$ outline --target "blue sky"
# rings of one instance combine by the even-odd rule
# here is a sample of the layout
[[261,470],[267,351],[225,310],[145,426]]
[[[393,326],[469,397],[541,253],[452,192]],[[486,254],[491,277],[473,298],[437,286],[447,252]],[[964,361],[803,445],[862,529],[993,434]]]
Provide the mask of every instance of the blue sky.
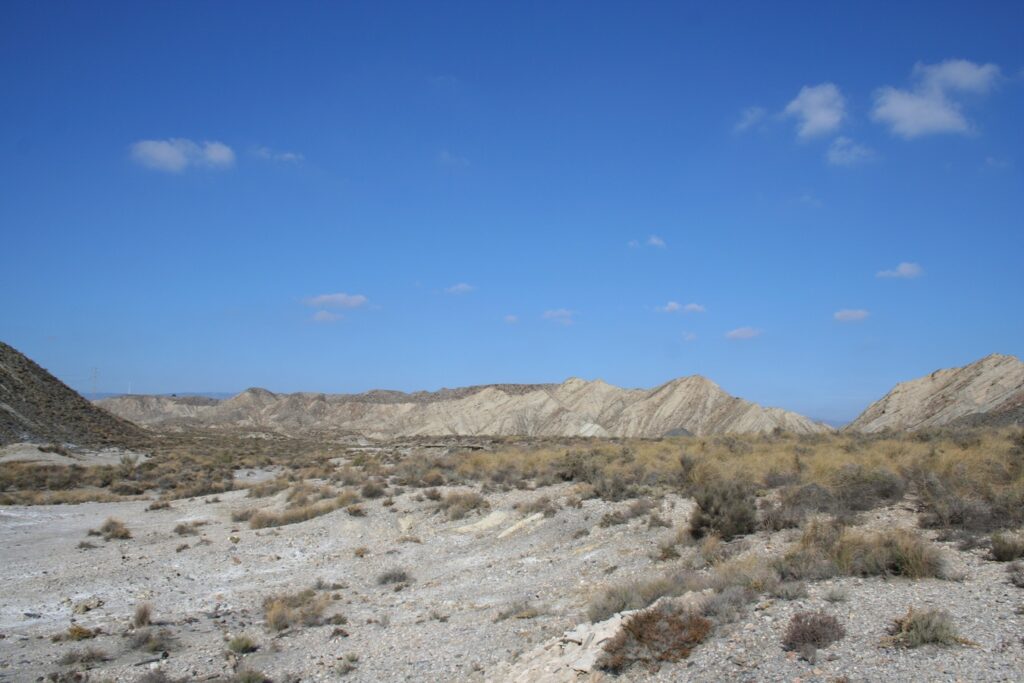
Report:
[[849,419],[898,381],[994,353],[1024,353],[1024,126],[1024,6],[1020,3],[267,3],[7,2],[0,5],[0,336],[82,391],[96,367],[99,391],[233,391],[256,385],[279,391],[412,390],[495,382],[548,382],[576,376],[649,387],[679,375],[704,374],[738,396],[832,420]]

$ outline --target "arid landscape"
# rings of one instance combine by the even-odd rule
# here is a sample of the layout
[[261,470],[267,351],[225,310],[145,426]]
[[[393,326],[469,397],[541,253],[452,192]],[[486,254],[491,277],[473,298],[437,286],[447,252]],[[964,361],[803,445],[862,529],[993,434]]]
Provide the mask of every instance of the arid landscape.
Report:
[[[90,404],[6,344],[0,369],[5,443],[0,468],[0,545],[4,550],[0,620],[0,680],[177,681],[423,680],[482,681],[687,680],[1021,680],[1024,665],[1024,433],[1020,428],[1021,362],[1001,355],[896,387],[847,428],[837,431],[796,416],[772,425],[766,415],[786,416],[720,394],[707,380],[685,379],[646,393],[576,380],[554,386],[473,388],[439,395],[278,396],[253,389],[226,401],[131,396]],[[361,434],[352,413],[395,411],[394,434]],[[590,436],[591,424],[665,430],[648,438]],[[550,403],[576,399],[570,417],[553,423]],[[579,433],[534,434],[544,427],[560,432],[579,424]],[[428,423],[424,406],[448,421]],[[481,414],[510,416],[481,423]]]
[[1005,683],[1024,683],[1024,17],[1023,1],[708,2],[704,0],[477,2],[206,0],[3,0],[0,12],[0,683]]

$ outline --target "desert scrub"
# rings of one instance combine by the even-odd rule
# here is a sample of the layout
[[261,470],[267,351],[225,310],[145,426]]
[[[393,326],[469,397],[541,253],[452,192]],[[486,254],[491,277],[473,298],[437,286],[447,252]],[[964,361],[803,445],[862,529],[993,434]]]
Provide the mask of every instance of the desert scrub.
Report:
[[232,638],[228,643],[228,648],[232,653],[241,654],[250,653],[256,651],[258,647],[255,641],[250,637],[243,635],[239,635]]
[[410,574],[404,569],[400,568],[393,568],[378,575],[376,580],[379,585],[407,583],[412,581]]
[[917,610],[910,608],[906,614],[894,620],[889,630],[890,639],[893,644],[904,647],[913,648],[928,644],[950,645],[962,642],[953,623],[952,617],[949,612],[941,609],[933,609]]
[[282,631],[290,627],[299,625],[310,626],[315,626],[323,623],[323,614],[330,602],[330,598],[326,595],[319,595],[312,588],[292,594],[283,594],[266,598],[263,602],[264,616],[269,628],[276,631]]
[[100,528],[88,531],[88,535],[101,536],[107,541],[116,539],[123,540],[132,538],[131,532],[121,521],[112,517],[107,519]]
[[855,576],[901,576],[912,579],[945,577],[945,562],[939,550],[917,534],[901,529],[878,532],[866,532],[847,529],[837,521],[813,520],[806,526],[800,541],[777,562],[776,566],[783,578],[804,579],[824,579],[840,574]]
[[174,641],[172,633],[166,629],[145,628],[137,631],[132,635],[131,642],[133,649],[140,650],[151,653],[164,652],[168,651],[173,648]]
[[782,644],[785,650],[804,652],[809,648],[822,649],[841,639],[845,636],[845,630],[836,617],[821,611],[816,612],[802,611],[794,614],[791,618],[783,638]]
[[515,509],[522,514],[531,515],[537,513],[542,513],[544,517],[552,517],[558,512],[559,507],[549,496],[543,495],[529,502],[516,504]]
[[53,642],[72,641],[79,641],[93,638],[101,632],[98,628],[94,630],[77,624],[71,624],[66,631],[54,635],[50,638]]
[[1016,561],[1008,565],[1007,568],[1008,579],[1011,584],[1019,588],[1024,588],[1024,562]]
[[633,519],[647,514],[655,508],[655,504],[650,499],[644,498],[640,498],[629,504],[626,508],[613,511],[604,515],[598,524],[605,528],[611,526],[626,523]]
[[726,482],[713,480],[695,492],[694,496],[697,506],[693,513],[690,524],[690,530],[693,537],[698,538],[715,533],[727,542],[736,536],[748,534],[756,530],[756,508],[753,494],[744,484],[734,481]]
[[1005,532],[1001,532],[992,535],[991,540],[991,555],[993,560],[1001,562],[1009,562],[1024,557],[1024,535]]
[[132,621],[132,625],[137,628],[145,627],[150,625],[152,621],[152,608],[150,604],[145,602],[137,605],[134,611]]
[[690,590],[698,590],[704,587],[702,579],[692,572],[678,572],[646,579],[634,580],[608,586],[591,599],[586,613],[591,622],[602,621],[621,611],[640,609],[647,607],[659,598],[667,596],[678,596]]
[[479,494],[472,492],[454,492],[446,495],[438,502],[438,509],[445,512],[449,520],[457,520],[462,519],[468,515],[471,511],[477,511],[490,508],[490,506],[487,500]]
[[331,500],[322,501],[306,506],[290,508],[277,513],[261,510],[252,514],[249,520],[250,528],[255,529],[282,526],[303,522],[336,511],[341,505],[342,499],[339,497]]
[[598,668],[616,673],[621,672],[635,664],[639,664],[656,671],[662,662],[674,662],[687,658],[695,648],[707,638],[713,628],[711,622],[703,616],[668,605],[659,605],[629,616],[624,622],[620,631],[605,644],[598,661]]
[[278,477],[252,485],[247,492],[247,497],[252,498],[257,498],[268,497],[286,489],[291,484],[286,477]]
[[67,666],[79,664],[86,665],[108,661],[110,658],[106,652],[100,649],[92,647],[88,647],[83,649],[69,651],[63,655],[58,660],[59,664]]

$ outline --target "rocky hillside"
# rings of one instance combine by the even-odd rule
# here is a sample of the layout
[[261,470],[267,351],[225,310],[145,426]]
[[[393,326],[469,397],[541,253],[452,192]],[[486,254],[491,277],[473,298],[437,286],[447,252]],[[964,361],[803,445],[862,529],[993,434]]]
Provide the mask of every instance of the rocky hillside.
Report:
[[915,430],[924,428],[948,426],[967,426],[1020,424],[1024,415],[1024,364],[1014,356],[993,354],[963,367],[938,370],[927,376],[896,385],[888,394],[868,407],[860,416],[844,429],[870,433],[885,430]]
[[92,404],[41,367],[11,346],[0,341],[0,445],[25,441],[67,443],[87,447],[118,446],[131,447],[141,445],[145,440],[145,433],[135,425]]
[[320,432],[353,432],[376,438],[405,436],[482,435],[657,437],[672,434],[764,433],[778,428],[799,433],[828,432],[831,428],[800,415],[776,408],[768,408],[731,396],[704,377],[692,376],[674,380],[651,390],[619,388],[599,380],[590,381],[574,378],[557,385],[492,385],[409,394],[378,391],[355,395],[277,394],[261,389],[250,389],[224,401],[202,403],[174,397],[128,396],[101,400],[98,404],[118,415],[144,425],[182,425],[265,429],[292,435]]

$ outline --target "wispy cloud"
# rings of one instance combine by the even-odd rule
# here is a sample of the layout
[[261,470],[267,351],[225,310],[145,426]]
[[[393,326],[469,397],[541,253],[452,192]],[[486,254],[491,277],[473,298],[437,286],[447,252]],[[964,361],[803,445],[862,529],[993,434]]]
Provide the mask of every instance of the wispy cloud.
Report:
[[656,235],[650,235],[647,240],[647,245],[658,248],[665,248],[667,245],[665,241],[660,237]]
[[757,106],[752,106],[743,110],[738,121],[734,126],[734,132],[741,133],[751,128],[760,122],[765,118],[767,112],[764,108]]
[[216,141],[206,141],[199,143],[183,138],[173,138],[164,140],[141,140],[132,144],[130,150],[131,158],[137,163],[147,168],[166,172],[179,173],[190,167],[202,167],[214,169],[224,169],[232,167],[235,162],[235,155],[232,149],[224,143]]
[[911,279],[919,277],[924,273],[923,269],[919,264],[911,262],[900,262],[895,269],[887,270],[883,270],[876,273],[876,277],[883,278],[898,278]]
[[937,64],[928,65],[919,63],[914,66],[912,74],[913,83],[910,89],[900,89],[889,86],[878,89],[875,94],[875,102],[871,115],[874,120],[888,126],[893,134],[909,139],[929,134],[948,133],[968,134],[973,131],[973,126],[963,113],[962,104],[953,97],[957,93],[985,94],[993,88],[1000,78],[1000,68],[994,64],[980,64],[960,59],[951,59]]
[[519,321],[519,317],[513,314],[509,314],[504,316],[504,322],[508,324],[517,324]]
[[865,320],[869,315],[869,311],[862,309],[841,309],[843,310],[836,311],[833,316],[835,320],[842,322],[857,322]]
[[335,322],[343,319],[343,315],[325,310],[317,310],[312,316],[312,321],[320,323],[326,323]]
[[731,330],[725,334],[725,338],[732,340],[742,340],[751,339],[759,336],[763,332],[759,329],[750,327],[742,327]]
[[695,303],[689,303],[684,305],[674,301],[669,301],[666,305],[657,309],[662,312],[669,313],[679,312],[690,313],[702,313],[706,310],[703,305]]
[[451,286],[445,289],[445,293],[457,295],[466,294],[475,291],[476,287],[472,285],[463,282]]
[[683,342],[690,342],[695,341],[698,337],[696,333],[686,331],[688,332],[683,332],[682,337]]
[[366,296],[360,294],[334,293],[332,294],[323,294],[311,297],[306,300],[306,304],[310,306],[322,308],[343,308],[352,309],[364,306],[368,301]]
[[438,163],[442,166],[450,168],[464,168],[470,166],[470,161],[465,157],[457,155],[446,149],[440,152],[437,157]]
[[797,118],[798,137],[806,139],[830,133],[838,129],[846,116],[845,107],[845,100],[838,87],[831,83],[825,83],[815,86],[804,86],[793,100],[784,108],[783,115]]
[[571,325],[575,322],[575,312],[568,309],[560,308],[562,309],[554,309],[545,311],[542,317],[547,320],[566,326]]
[[833,165],[848,166],[856,165],[871,160],[874,156],[874,152],[869,148],[856,143],[850,138],[843,136],[838,136],[830,145],[826,153],[827,162]]
[[304,161],[304,155],[300,153],[288,151],[277,151],[264,146],[256,148],[252,153],[259,158],[272,161],[287,163],[299,163]]

